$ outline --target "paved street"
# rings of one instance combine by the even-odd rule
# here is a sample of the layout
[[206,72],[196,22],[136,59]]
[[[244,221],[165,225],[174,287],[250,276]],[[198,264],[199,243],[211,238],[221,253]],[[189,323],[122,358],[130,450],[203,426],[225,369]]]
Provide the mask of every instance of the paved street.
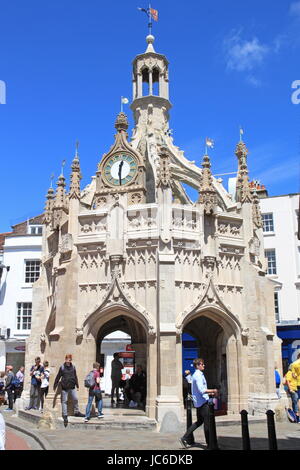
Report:
[[[53,430],[47,429],[38,429],[34,424],[11,415],[5,415],[8,433],[8,450],[17,449],[38,449],[42,447],[32,437],[39,438],[45,449],[60,450],[156,450],[182,450],[179,439],[183,432],[184,424],[180,430],[171,433],[160,433],[150,430],[131,430],[95,428],[98,420],[94,419],[88,424],[80,428],[69,425],[66,429],[62,428]],[[300,424],[294,424],[287,422],[276,423],[278,450],[300,450]],[[220,450],[242,450],[241,428],[239,424],[226,426],[217,424],[217,433]],[[267,421],[259,423],[250,423],[249,427],[252,450],[268,450],[268,440]],[[204,449],[204,440],[203,427],[195,432],[196,445],[189,450],[195,452]],[[31,438],[25,434],[21,434],[14,429],[9,428],[9,424],[32,433]]]

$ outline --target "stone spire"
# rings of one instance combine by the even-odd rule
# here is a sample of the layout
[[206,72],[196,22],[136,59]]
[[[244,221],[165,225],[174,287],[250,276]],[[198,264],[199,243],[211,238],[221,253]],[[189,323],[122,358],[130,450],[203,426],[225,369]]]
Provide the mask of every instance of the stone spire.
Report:
[[53,212],[54,198],[54,191],[51,184],[50,188],[48,190],[46,197],[46,201],[45,208],[44,217],[43,221],[45,225],[49,225],[51,223],[52,219]]
[[65,186],[66,188],[65,178],[63,174],[61,173],[56,184],[57,184],[57,188],[55,198],[54,205],[54,209],[62,209],[66,208],[66,195]]
[[253,222],[257,228],[261,228],[263,225],[262,217],[260,208],[258,195],[255,186],[254,188],[252,197],[253,199],[253,208],[252,210]]
[[211,166],[210,159],[208,155],[204,155],[203,159],[202,168],[202,174],[200,178],[199,195],[198,202],[199,203],[204,205],[204,213],[207,215],[212,214],[217,203],[217,196],[216,191],[213,185],[213,180],[211,172]]
[[72,172],[71,173],[71,181],[69,194],[69,198],[71,199],[75,198],[80,199],[80,181],[82,177],[80,169],[80,164],[78,152],[78,141],[76,144],[76,149],[75,156],[72,163],[71,168]]
[[248,150],[244,142],[241,139],[236,148],[235,153],[238,159],[238,171],[236,189],[236,198],[237,202],[245,203],[248,202],[252,202],[252,196],[249,182],[247,160]]

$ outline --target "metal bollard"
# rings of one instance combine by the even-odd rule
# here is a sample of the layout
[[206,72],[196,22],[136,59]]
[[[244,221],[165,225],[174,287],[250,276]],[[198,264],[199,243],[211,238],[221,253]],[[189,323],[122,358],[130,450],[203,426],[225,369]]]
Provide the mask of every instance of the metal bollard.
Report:
[[275,426],[275,422],[274,417],[275,413],[271,410],[269,410],[266,412],[267,418],[268,432],[269,446],[269,450],[278,450],[277,445],[277,440]]
[[[193,402],[192,397],[190,392],[191,392],[190,388],[191,388],[189,383],[188,394],[186,400],[186,424],[187,430],[192,424],[192,404]],[[190,437],[190,443],[193,444],[195,443],[194,434],[192,433]]]
[[219,450],[217,439],[216,428],[215,418],[214,407],[213,396],[210,395],[210,398],[208,402],[209,412],[209,441],[208,450]]
[[243,450],[251,450],[250,439],[249,432],[248,417],[248,413],[245,409],[240,412],[241,416],[242,436],[243,446]]

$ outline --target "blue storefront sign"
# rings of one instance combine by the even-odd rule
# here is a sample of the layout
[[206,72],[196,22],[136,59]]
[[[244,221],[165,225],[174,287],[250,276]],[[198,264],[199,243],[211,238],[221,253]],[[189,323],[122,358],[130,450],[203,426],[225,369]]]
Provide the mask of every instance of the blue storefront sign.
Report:
[[297,356],[300,352],[300,325],[281,325],[277,327],[277,334],[280,339],[282,339],[282,349],[283,371],[284,375],[287,371],[289,365],[297,359]]

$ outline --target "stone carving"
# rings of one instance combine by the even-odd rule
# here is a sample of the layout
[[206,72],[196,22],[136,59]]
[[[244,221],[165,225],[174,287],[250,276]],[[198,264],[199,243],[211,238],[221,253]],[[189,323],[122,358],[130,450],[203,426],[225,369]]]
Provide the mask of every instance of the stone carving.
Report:
[[59,250],[61,254],[65,254],[71,252],[73,248],[73,238],[71,234],[67,233],[62,236],[62,242],[61,240],[60,250]]
[[78,328],[77,326],[75,329],[75,334],[77,339],[78,337],[78,339],[83,337],[84,331],[85,330],[81,327]]

